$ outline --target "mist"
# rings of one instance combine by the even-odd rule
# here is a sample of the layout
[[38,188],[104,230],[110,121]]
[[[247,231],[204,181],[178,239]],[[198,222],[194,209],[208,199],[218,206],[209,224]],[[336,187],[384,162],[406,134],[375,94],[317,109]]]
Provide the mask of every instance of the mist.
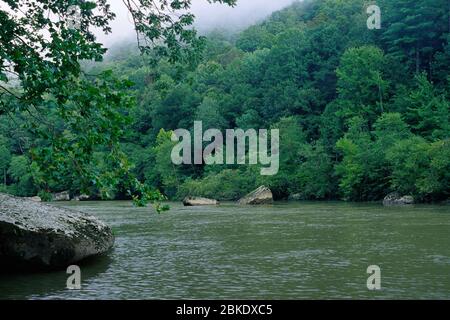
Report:
[[[297,0],[238,0],[237,4],[234,8],[221,4],[210,4],[205,0],[192,0],[192,5],[191,12],[196,16],[195,27],[202,35],[216,29],[232,31],[238,31],[262,20],[268,16],[273,12],[282,9]],[[135,37],[133,25],[131,21],[131,17],[121,0],[110,0],[111,5],[113,10],[117,16],[115,20],[111,22],[112,34],[106,35],[101,32],[96,32],[97,39],[107,47],[109,47],[117,43],[131,40]]]

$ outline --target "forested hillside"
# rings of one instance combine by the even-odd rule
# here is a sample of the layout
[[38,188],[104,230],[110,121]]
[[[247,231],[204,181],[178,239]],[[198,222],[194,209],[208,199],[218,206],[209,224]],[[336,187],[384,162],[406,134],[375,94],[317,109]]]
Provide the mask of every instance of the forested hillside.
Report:
[[[447,200],[450,194],[450,2],[446,0],[380,0],[376,2],[382,12],[382,29],[368,30],[366,8],[370,1],[358,0],[311,0],[294,4],[236,35],[214,32],[208,38],[202,55],[188,63],[163,60],[156,63],[128,45],[112,49],[105,61],[96,65],[86,64],[86,71],[92,78],[104,70],[111,69],[130,84],[119,88],[129,97],[121,112],[128,117],[119,130],[123,131],[122,149],[129,157],[135,175],[149,187],[158,188],[171,199],[180,199],[187,195],[213,197],[222,200],[234,200],[262,184],[269,186],[279,200],[295,194],[304,200],[339,199],[351,201],[377,201],[393,191],[411,195],[423,202]],[[273,177],[260,176],[258,166],[174,166],[170,159],[172,130],[192,127],[196,120],[202,120],[204,128],[280,129],[280,172]],[[81,193],[79,176],[63,167],[52,166],[55,179],[43,175],[33,163],[33,154],[46,144],[22,126],[30,115],[25,113],[0,117],[0,190],[23,196],[68,190],[75,194]],[[98,159],[93,170],[116,170],[100,148],[95,151]],[[126,195],[123,184],[119,180],[108,196],[123,199]],[[50,111],[45,120],[64,129],[64,124]],[[93,183],[88,190],[91,194],[99,194],[99,186]]]

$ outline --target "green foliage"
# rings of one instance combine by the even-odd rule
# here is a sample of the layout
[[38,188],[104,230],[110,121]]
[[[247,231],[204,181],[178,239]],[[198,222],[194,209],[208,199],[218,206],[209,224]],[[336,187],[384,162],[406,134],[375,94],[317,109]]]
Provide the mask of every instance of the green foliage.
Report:
[[171,159],[171,154],[173,147],[177,144],[171,141],[172,131],[167,132],[162,128],[156,140],[156,145],[154,149],[154,152],[156,156],[155,163],[155,170],[160,177],[160,179],[164,193],[170,197],[172,197],[176,194],[177,188],[181,182],[178,166],[174,165]]
[[389,81],[384,80],[383,69],[385,65],[385,60],[383,52],[379,48],[372,46],[364,46],[357,48],[349,48],[343,55],[341,59],[340,65],[336,72],[338,77],[337,88],[339,96],[339,102],[343,107],[340,113],[345,118],[349,118],[358,115],[368,119],[371,124],[375,121],[377,116],[384,112],[384,103],[389,85]]
[[298,117],[287,117],[289,118],[284,118],[272,126],[272,129],[276,129],[280,130],[280,169],[277,175],[260,177],[258,178],[258,182],[267,186],[270,187],[276,198],[286,198],[292,193],[298,193],[299,191],[300,184],[297,177],[300,173],[301,167],[303,150],[306,143],[306,138]]
[[11,153],[8,145],[7,144],[7,139],[4,137],[0,135],[0,172],[1,182],[3,182],[3,185],[6,186],[7,175],[7,171],[10,165],[11,159]]
[[[201,48],[204,44],[204,38],[198,38],[196,30],[190,27],[194,21],[194,15],[188,11],[191,6],[191,2],[184,0],[162,0],[157,4],[144,0],[139,0],[135,1],[123,1],[130,13],[135,25],[138,44],[142,52],[156,53],[160,56],[168,57],[169,61],[183,61],[187,63],[192,63],[197,57],[198,51],[191,48]],[[236,0],[207,0],[211,3],[224,3],[232,6],[236,4]]]
[[[119,80],[109,71],[103,72],[92,79],[82,70],[81,61],[101,61],[106,50],[96,39],[91,30],[99,29],[106,33],[112,32],[109,23],[115,16],[107,0],[91,1],[77,0],[61,1],[21,0],[17,1],[4,0],[0,12],[0,116],[27,113],[27,117],[22,124],[36,141],[26,151],[31,161],[28,165],[35,173],[24,173],[25,156],[12,157],[9,173],[15,185],[15,193],[24,194],[33,192],[32,185],[46,192],[50,189],[69,188],[86,192],[90,189],[96,189],[103,198],[110,198],[122,188],[140,205],[162,199],[162,195],[136,180],[132,173],[132,166],[120,148],[120,139],[124,136],[123,128],[127,123],[126,115],[134,106],[134,97],[128,92],[131,86],[130,80]],[[158,2],[138,1],[124,1],[134,22],[138,38],[138,45],[142,52],[149,53],[151,58],[168,57],[169,61],[194,62],[204,42],[191,27],[194,17],[189,11],[191,1],[166,0]],[[9,157],[3,145],[1,150],[5,152],[1,159],[2,177],[6,181],[5,171],[9,161]],[[236,0],[212,0],[208,1],[234,5]],[[100,164],[94,155],[104,155]],[[157,205],[157,212],[165,209]],[[18,172],[25,174],[19,178]]]
[[39,196],[43,202],[48,202],[52,201],[52,194],[49,192],[42,190],[38,192],[37,196]]
[[322,144],[318,143],[314,145],[306,145],[302,150],[301,154],[304,159],[298,171],[296,179],[298,182],[296,189],[291,192],[297,192],[301,195],[302,199],[309,200],[331,199],[336,192],[337,187],[335,181],[335,176],[333,164],[331,157],[326,151],[325,147]]
[[393,168],[392,177],[392,185],[400,192],[407,194],[411,194],[418,195],[419,193],[416,183],[426,171],[426,169],[430,160],[428,156],[429,146],[423,138],[418,137],[414,137],[410,139],[399,141],[388,153],[388,160]]
[[379,3],[385,13],[383,22],[385,26],[382,34],[382,38],[389,53],[398,56],[409,65],[412,70],[417,73],[424,68],[428,68],[437,49],[442,49],[442,40],[445,34],[449,32],[448,25],[448,0],[400,0],[394,1],[384,0]]
[[31,196],[34,194],[33,179],[28,159],[24,156],[12,156],[10,166],[8,172],[14,184],[10,191],[15,195],[20,196]]
[[[163,10],[158,13],[149,11],[150,2],[136,1],[137,7],[129,8],[142,37],[139,41],[141,51],[150,53],[146,57],[125,45],[112,50],[106,62],[80,64],[81,59],[100,59],[105,51],[90,38],[87,25],[97,24],[107,29],[108,14],[95,19],[88,6],[83,9],[83,18],[86,28],[72,31],[60,25],[51,38],[37,38],[38,32],[28,35],[9,14],[0,10],[2,25],[0,55],[0,113],[9,111],[10,119],[0,116],[0,175],[11,192],[23,194],[69,190],[73,193],[84,191],[108,198],[134,198],[137,205],[166,198],[154,190],[161,189],[167,198],[180,199],[186,196],[202,196],[234,201],[261,184],[270,186],[278,200],[297,193],[304,199],[343,199],[355,201],[379,200],[392,191],[413,195],[421,201],[437,201],[449,197],[449,153],[450,115],[448,5],[446,0],[419,0],[379,1],[383,16],[381,30],[368,30],[366,7],[370,2],[362,0],[310,0],[294,4],[236,35],[213,33],[208,39],[196,37],[195,31],[187,28],[193,17],[187,12],[163,25],[169,5],[176,11],[189,8],[189,1],[163,1]],[[195,120],[202,120],[204,128],[280,129],[280,170],[276,176],[260,177],[259,166],[173,166],[170,157],[172,148],[171,131],[180,128],[191,129]],[[37,46],[29,48],[21,42],[10,40],[14,30],[29,43],[36,42],[49,49],[49,57],[38,59]],[[13,62],[13,72],[17,73],[22,86],[12,86],[13,76],[6,71],[6,62]],[[41,16],[38,9],[25,20],[29,24]],[[146,39],[162,45],[151,51]],[[54,5],[58,12],[63,12],[66,1]],[[96,8],[100,9],[106,4],[101,0]],[[231,4],[236,1],[216,1]],[[13,9],[15,2],[7,1]],[[36,32],[43,26],[36,24]]]
[[442,200],[449,196],[450,177],[449,173],[450,165],[450,145],[449,140],[440,141],[433,143],[428,143],[422,138],[418,137],[415,137],[397,142],[393,148],[389,150],[387,157],[393,169],[391,181],[394,188],[402,193],[415,195],[418,199],[427,200]]
[[384,197],[391,187],[395,189],[395,185],[390,186],[388,178],[391,173],[386,156],[386,152],[399,140],[408,138],[411,135],[407,126],[401,118],[400,114],[383,114],[374,125],[375,130],[370,132],[366,121],[359,117],[353,118],[350,122],[348,131],[343,138],[338,141],[336,146],[342,157],[342,161],[336,165],[336,172],[340,178],[339,186],[343,197],[350,200],[364,201],[368,201],[378,200]]
[[227,169],[215,174],[211,174],[199,180],[188,179],[180,186],[177,195],[178,200],[188,196],[197,196],[217,199],[225,201],[237,200],[257,187],[255,179],[256,175],[254,174],[245,174],[239,170],[233,170]]
[[449,112],[450,104],[445,95],[439,93],[428,80],[425,74],[416,75],[416,86],[404,100],[403,104],[406,106],[406,112],[405,117],[415,133],[434,141],[441,139],[448,139],[450,136],[450,114]]

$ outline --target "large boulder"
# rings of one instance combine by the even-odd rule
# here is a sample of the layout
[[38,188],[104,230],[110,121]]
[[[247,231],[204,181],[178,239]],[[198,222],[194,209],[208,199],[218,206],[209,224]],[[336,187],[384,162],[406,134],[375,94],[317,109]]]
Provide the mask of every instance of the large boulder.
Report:
[[83,213],[68,209],[55,207],[47,204],[37,203],[27,199],[13,197],[0,193],[0,269],[7,270],[36,270],[62,268],[88,257],[104,253],[111,249],[114,243],[114,239],[111,229],[96,218]]
[[62,191],[64,192],[56,193],[52,194],[52,200],[55,201],[70,201],[70,196],[69,191]]
[[383,205],[386,206],[392,206],[411,205],[415,203],[414,198],[411,196],[403,196],[396,192],[393,192],[386,196],[383,201]]
[[270,189],[264,186],[262,186],[257,189],[244,197],[238,201],[239,204],[244,205],[255,205],[268,204],[272,204],[273,202],[273,195]]
[[219,203],[217,200],[204,198],[198,197],[188,197],[183,200],[184,207],[185,206],[203,206],[214,205],[218,205]]

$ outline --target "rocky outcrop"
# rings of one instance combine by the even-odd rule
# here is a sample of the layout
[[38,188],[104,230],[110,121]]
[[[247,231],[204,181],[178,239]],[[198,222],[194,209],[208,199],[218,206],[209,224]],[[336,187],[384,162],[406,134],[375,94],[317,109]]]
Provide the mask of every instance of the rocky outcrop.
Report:
[[188,197],[183,200],[184,207],[185,206],[199,206],[218,205],[219,203],[219,201],[212,199],[197,197]]
[[52,194],[52,201],[70,201],[70,195],[68,191],[63,191],[65,192],[56,193]]
[[273,202],[273,195],[270,189],[264,186],[262,186],[257,189],[244,197],[238,201],[239,204],[244,205],[255,205],[268,204],[272,204]]
[[39,203],[26,199],[0,194],[0,269],[7,270],[36,270],[60,268],[77,262],[85,258],[107,252],[115,244],[111,229],[96,218],[80,212]]
[[410,205],[414,204],[414,198],[411,196],[402,196],[398,193],[397,192],[393,192],[386,196],[383,201],[383,205],[386,206],[393,206]]

